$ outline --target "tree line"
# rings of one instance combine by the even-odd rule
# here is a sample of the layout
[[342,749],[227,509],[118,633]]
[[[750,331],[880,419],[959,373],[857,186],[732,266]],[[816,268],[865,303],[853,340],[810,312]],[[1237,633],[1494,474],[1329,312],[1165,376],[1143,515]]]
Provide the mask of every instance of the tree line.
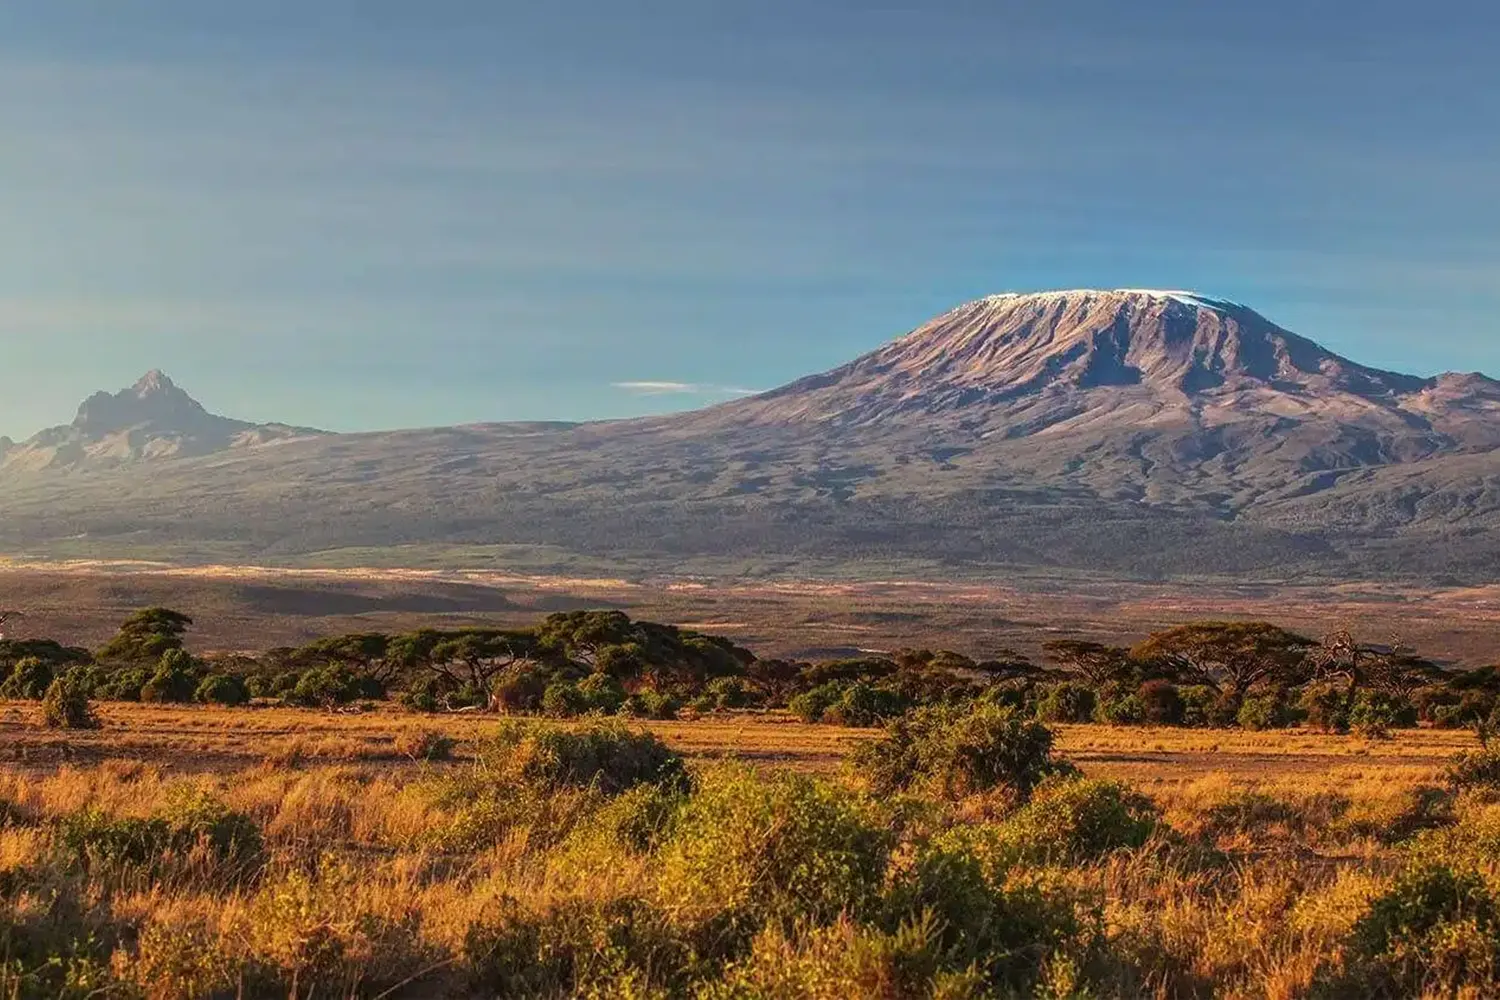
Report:
[[1369,643],[1342,629],[1317,641],[1266,622],[1201,621],[1160,630],[1130,648],[1072,639],[1045,641],[1039,661],[1010,651],[983,660],[930,648],[813,662],[758,657],[730,640],[660,623],[633,620],[618,610],[551,614],[531,627],[352,633],[250,655],[196,656],[186,648],[192,618],[168,608],[148,608],[131,615],[105,645],[93,651],[48,639],[0,640],[0,697],[40,699],[57,682],[90,699],[240,705],[256,699],[323,707],[394,698],[416,711],[480,710],[565,716],[592,713],[669,717],[687,707],[699,713],[759,707],[788,709],[805,720],[856,726],[877,726],[916,707],[979,700],[1012,706],[1046,721],[1260,728],[1305,724],[1337,732],[1354,727],[1373,735],[1406,725],[1475,726],[1486,736],[1500,690],[1498,668],[1448,671],[1400,641]]

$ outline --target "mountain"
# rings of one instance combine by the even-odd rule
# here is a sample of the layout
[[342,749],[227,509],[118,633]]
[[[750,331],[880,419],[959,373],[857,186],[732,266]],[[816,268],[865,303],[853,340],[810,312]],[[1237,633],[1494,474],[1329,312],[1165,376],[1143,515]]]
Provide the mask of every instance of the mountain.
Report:
[[7,438],[0,441],[0,474],[120,464],[154,459],[195,457],[323,433],[280,424],[256,424],[212,414],[159,370],[151,370],[132,387],[115,393],[97,392],[80,405],[73,423],[44,430],[18,446]]
[[1246,306],[1187,292],[1081,290],[991,297],[968,303],[845,365],[761,395],[672,416],[580,425],[500,424],[375,434],[295,436],[270,447],[179,448],[170,462],[82,463],[66,478],[7,459],[0,473],[0,546],[8,550],[274,561],[379,561],[439,565],[482,560],[534,570],[622,569],[645,573],[874,573],[910,576],[1010,572],[1087,572],[1151,577],[1214,574],[1348,578],[1374,575],[1490,579],[1500,550],[1500,383],[1478,375],[1409,376],[1363,366],[1283,329]]

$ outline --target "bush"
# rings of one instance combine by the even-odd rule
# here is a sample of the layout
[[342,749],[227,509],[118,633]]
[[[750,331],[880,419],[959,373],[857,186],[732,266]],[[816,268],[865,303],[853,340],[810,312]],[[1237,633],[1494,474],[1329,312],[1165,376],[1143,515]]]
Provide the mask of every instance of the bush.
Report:
[[1306,714],[1307,725],[1325,732],[1347,732],[1350,722],[1345,706],[1346,692],[1338,688],[1325,685],[1307,687],[1300,700],[1300,706]]
[[682,758],[651,733],[632,731],[619,721],[594,723],[572,731],[536,724],[517,722],[503,724],[495,736],[480,743],[476,749],[481,770],[491,776],[545,790],[590,787],[612,796],[643,783],[677,787],[686,785],[687,775]]
[[618,713],[626,700],[627,695],[621,683],[611,675],[602,673],[594,673],[580,682],[577,689],[583,700],[587,711],[611,715]]
[[37,657],[26,657],[17,661],[12,668],[9,675],[0,685],[0,698],[19,700],[42,700],[55,680],[52,667]]
[[720,677],[710,682],[705,690],[705,694],[713,700],[718,710],[732,710],[746,708],[756,703],[757,699],[756,693],[746,680],[740,677]]
[[249,703],[251,695],[244,681],[238,675],[219,673],[206,676],[198,686],[194,694],[195,700],[202,703],[230,706],[237,706]]
[[427,713],[436,712],[445,705],[449,685],[435,675],[423,675],[410,682],[400,696],[401,704],[412,711]]
[[1236,721],[1241,728],[1253,731],[1259,731],[1284,728],[1290,723],[1285,703],[1279,696],[1272,694],[1246,696],[1236,714]]
[[761,778],[745,768],[728,767],[712,773],[689,799],[661,852],[660,898],[676,917],[691,924],[710,922],[717,927],[747,935],[772,920],[782,923],[826,923],[845,913],[858,914],[870,912],[880,893],[890,842],[889,830],[866,803],[833,784],[787,773]]
[[136,667],[124,668],[106,669],[101,678],[95,683],[93,694],[99,700],[137,702],[142,700],[142,691],[151,677],[144,668]]
[[1224,704],[1218,692],[1206,685],[1189,685],[1178,689],[1183,704],[1182,725],[1192,727],[1201,728],[1226,726],[1234,721],[1232,713],[1226,719],[1220,705]]
[[1096,707],[1096,696],[1093,690],[1081,684],[1070,682],[1065,682],[1046,687],[1037,703],[1037,716],[1044,721],[1059,723],[1083,723],[1093,720]]
[[1176,686],[1166,680],[1151,680],[1142,684],[1135,695],[1141,707],[1144,722],[1154,725],[1174,726],[1183,724],[1185,705],[1181,694]]
[[788,710],[804,722],[820,722],[828,708],[837,703],[842,699],[846,686],[846,682],[830,681],[794,697],[788,703]]
[[548,686],[544,693],[541,704],[543,712],[550,717],[559,718],[571,718],[581,714],[587,710],[588,702],[575,684],[559,680]]
[[43,724],[49,728],[68,729],[97,729],[98,723],[92,712],[85,688],[67,677],[60,677],[51,683],[42,700]]
[[1023,800],[1038,783],[1051,774],[1072,771],[1069,766],[1051,759],[1053,733],[1040,723],[1028,720],[1010,709],[985,704],[971,707],[935,706],[917,710],[890,725],[883,738],[858,745],[853,756],[855,767],[867,776],[878,795],[920,786],[944,797],[957,798],[1002,786]]
[[1095,707],[1094,718],[1096,722],[1113,725],[1138,725],[1145,720],[1144,707],[1136,695],[1130,694],[1120,697],[1101,697]]
[[527,713],[541,710],[543,698],[547,689],[547,676],[534,663],[522,662],[510,665],[502,671],[491,684],[491,703],[500,711],[510,713]]
[[113,818],[93,808],[69,815],[58,826],[59,843],[79,864],[130,864],[156,868],[168,853],[183,855],[199,845],[205,846],[216,861],[242,866],[250,872],[263,860],[263,841],[258,826],[245,814],[231,812],[216,800],[195,790],[173,789],[161,811],[149,818]]
[[412,729],[397,734],[394,740],[394,749],[399,753],[415,761],[445,761],[451,758],[455,741],[439,731],[423,729]]
[[140,697],[142,701],[157,703],[184,703],[191,702],[198,685],[200,667],[192,657],[181,649],[170,649],[162,655],[155,671],[142,687]]
[[347,704],[362,698],[382,698],[385,693],[381,685],[369,678],[358,675],[344,665],[332,664],[308,670],[299,677],[294,687],[286,697],[290,703],[307,707],[324,707]]
[[1457,791],[1480,789],[1491,791],[1500,790],[1500,749],[1491,748],[1459,754],[1451,760],[1445,772],[1447,783]]
[[1036,864],[1077,864],[1095,861],[1111,851],[1141,847],[1158,827],[1160,813],[1149,799],[1117,781],[1067,777],[1044,783],[1024,806],[1001,824],[1007,838],[1017,852],[1017,859]]
[[621,709],[622,713],[633,717],[660,720],[676,719],[680,705],[675,697],[650,690],[643,690],[627,698]]
[[1458,996],[1461,990],[1478,990],[1468,995],[1491,995],[1500,978],[1500,907],[1480,874],[1427,862],[1402,873],[1388,891],[1375,899],[1354,928],[1349,945],[1349,986],[1367,991],[1365,995]]
[[823,711],[822,721],[835,725],[864,728],[882,725],[892,718],[900,716],[906,707],[905,700],[893,692],[873,687],[862,682],[855,682],[847,687],[838,701]]
[[1416,710],[1410,703],[1378,692],[1366,691],[1359,696],[1349,716],[1350,727],[1366,738],[1377,739],[1389,738],[1392,728],[1410,728],[1416,724]]

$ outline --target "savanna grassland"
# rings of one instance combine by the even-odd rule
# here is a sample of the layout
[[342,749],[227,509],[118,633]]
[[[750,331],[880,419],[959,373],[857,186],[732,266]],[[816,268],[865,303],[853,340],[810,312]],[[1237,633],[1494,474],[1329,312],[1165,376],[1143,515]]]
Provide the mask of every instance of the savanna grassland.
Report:
[[8,702],[0,719],[0,886],[6,942],[4,996],[521,997],[1111,997],[1490,996],[1497,985],[1500,804],[1482,773],[1452,771],[1453,755],[1478,749],[1466,730],[1403,730],[1390,740],[1292,730],[1253,732],[1086,725],[1041,726],[992,707],[951,714],[916,734],[805,724],[778,712],[726,712],[712,718],[632,723],[420,716],[388,706],[354,715],[298,708],[98,704],[96,729],[46,729],[36,703]]

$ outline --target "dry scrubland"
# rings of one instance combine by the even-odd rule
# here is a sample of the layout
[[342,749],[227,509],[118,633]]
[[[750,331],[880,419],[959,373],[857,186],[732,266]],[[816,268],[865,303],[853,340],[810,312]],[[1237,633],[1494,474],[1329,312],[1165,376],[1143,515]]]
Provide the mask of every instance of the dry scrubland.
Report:
[[1407,730],[1386,741],[1319,733],[1059,726],[1050,759],[1071,761],[1083,776],[1051,775],[1040,727],[993,708],[948,722],[927,745],[761,713],[625,727],[410,715],[390,707],[355,716],[296,709],[98,705],[101,730],[44,730],[34,702],[0,706],[0,881],[5,939],[4,997],[405,996],[787,997],[1496,996],[1500,946],[1500,801],[1479,776],[1457,792],[1447,782],[1450,758],[1477,746],[1465,731]]

